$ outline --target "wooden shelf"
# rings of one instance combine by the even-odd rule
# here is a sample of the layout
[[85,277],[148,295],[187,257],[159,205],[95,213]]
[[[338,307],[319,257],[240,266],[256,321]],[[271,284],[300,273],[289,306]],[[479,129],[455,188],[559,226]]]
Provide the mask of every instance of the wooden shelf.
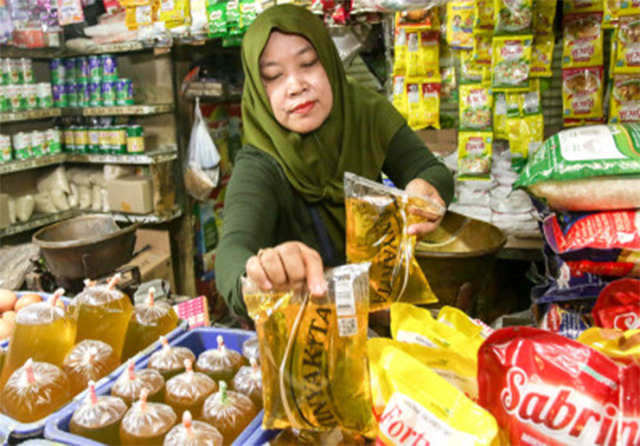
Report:
[[48,109],[40,109],[23,111],[13,112],[8,112],[0,113],[0,123],[19,122],[24,121],[45,119],[62,116],[62,110],[59,108],[50,108]]

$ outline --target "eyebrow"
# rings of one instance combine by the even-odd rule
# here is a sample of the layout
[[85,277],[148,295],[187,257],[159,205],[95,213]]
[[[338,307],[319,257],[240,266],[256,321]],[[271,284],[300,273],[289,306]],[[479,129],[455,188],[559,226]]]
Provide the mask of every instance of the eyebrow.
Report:
[[[295,55],[297,57],[301,56],[309,52],[314,50],[314,49],[311,44],[307,44],[307,45],[298,51]],[[267,62],[260,61],[259,68],[262,69],[274,66],[278,66],[279,64],[278,62],[272,61],[265,61]]]

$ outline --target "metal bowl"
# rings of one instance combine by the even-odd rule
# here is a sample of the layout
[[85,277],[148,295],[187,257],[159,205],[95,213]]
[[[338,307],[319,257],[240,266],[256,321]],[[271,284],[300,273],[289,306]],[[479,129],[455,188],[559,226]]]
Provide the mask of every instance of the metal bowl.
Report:
[[48,268],[55,277],[63,279],[82,279],[86,278],[95,279],[111,273],[116,269],[130,260],[132,256],[136,238],[134,233],[140,224],[134,224],[120,229],[111,216],[101,215],[93,215],[74,218],[54,224],[42,229],[34,234],[32,240],[41,250]]

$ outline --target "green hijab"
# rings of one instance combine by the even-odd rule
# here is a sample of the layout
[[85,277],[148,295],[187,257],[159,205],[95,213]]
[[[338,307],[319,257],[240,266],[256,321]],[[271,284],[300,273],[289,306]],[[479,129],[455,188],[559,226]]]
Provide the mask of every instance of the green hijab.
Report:
[[[405,122],[388,100],[348,79],[336,48],[328,32],[319,18],[304,8],[292,5],[273,6],[259,15],[250,27],[243,39],[242,56],[245,79],[242,101],[243,124],[247,143],[271,155],[281,166],[288,180],[307,202],[316,205],[332,240],[339,251],[344,252],[346,220],[344,203],[343,174],[348,171],[373,180],[379,177],[390,140]],[[259,59],[272,30],[301,35],[313,45],[326,72],[333,91],[333,107],[326,121],[316,130],[307,134],[301,134],[287,130],[277,122],[262,84],[259,67]]]

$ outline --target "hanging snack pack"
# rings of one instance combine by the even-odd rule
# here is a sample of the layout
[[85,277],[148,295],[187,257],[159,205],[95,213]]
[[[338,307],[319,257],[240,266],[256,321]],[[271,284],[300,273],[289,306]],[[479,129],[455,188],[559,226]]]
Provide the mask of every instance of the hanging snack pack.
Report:
[[555,18],[557,5],[558,4],[557,0],[536,0],[534,4],[533,27],[534,34],[537,36],[553,36],[553,26]]
[[507,140],[509,135],[507,129],[507,98],[505,93],[496,93],[494,96],[493,125],[494,135],[495,139]]
[[640,122],[640,75],[615,75],[613,79],[612,89],[610,99],[609,123],[617,123]]
[[637,15],[628,15],[620,18],[620,24],[617,33],[617,54],[615,58],[615,65],[614,72],[617,74],[633,74],[637,75],[640,68],[640,20]]
[[407,54],[408,50],[407,43],[407,32],[405,28],[397,28],[394,45],[394,62],[393,73],[396,75],[402,75],[406,74],[407,64]]
[[441,206],[428,197],[412,196],[397,189],[388,187],[347,172],[344,177],[345,201],[347,224],[347,258],[350,263],[371,262],[369,273],[370,286],[370,298],[369,311],[376,311],[388,308],[393,302],[400,301],[411,303],[432,303],[437,301],[414,255],[417,238],[406,233],[409,225],[420,222],[424,217],[419,214],[442,215],[445,211]]
[[492,116],[493,96],[490,89],[486,88],[479,84],[466,84],[460,86],[459,90],[460,110],[460,128],[473,130],[490,129],[492,125]]
[[475,2],[465,1],[452,1],[447,3],[447,16],[446,39],[448,43],[452,48],[459,49],[473,49],[473,43],[474,4]]
[[640,207],[640,199],[637,194],[630,194],[629,191],[640,190],[640,159],[638,143],[640,139],[640,124],[618,124],[606,126],[595,126],[564,130],[546,140],[541,148],[525,167],[514,186],[525,189],[533,195],[546,202],[552,209],[576,211],[596,211],[618,209],[632,209]]
[[492,60],[492,42],[493,36],[490,34],[474,34],[474,39],[473,56],[477,64],[484,65],[490,65]]
[[450,445],[468,444],[483,445],[495,444],[498,431],[496,421],[491,415],[472,401],[456,388],[419,360],[390,340],[375,337],[367,343],[367,349],[371,374],[371,382],[374,399],[373,410],[378,420],[378,436],[376,444],[387,445],[427,444]]
[[553,75],[552,68],[552,64],[554,44],[554,38],[552,34],[551,36],[535,36],[532,51],[532,63],[530,77],[550,77]]
[[564,34],[563,51],[562,68],[573,68],[603,66],[603,35],[601,27],[602,17],[602,13],[582,13],[580,14],[568,14],[564,16]]
[[637,444],[640,425],[640,368],[638,364],[621,367],[597,351],[583,344],[544,330],[527,327],[511,327],[498,330],[485,341],[479,352],[478,379],[481,405],[493,414],[503,434],[500,444]]
[[633,364],[640,365],[640,329],[635,329],[624,331],[617,329],[606,329],[597,327],[593,327],[583,332],[578,338],[577,341],[585,344],[600,352],[619,364],[624,365]]
[[533,0],[495,0],[494,6],[495,16],[495,32],[497,35],[504,34],[525,34],[531,31],[533,12]]
[[460,131],[458,135],[458,180],[490,180],[490,176],[492,157],[493,133],[490,131]]
[[243,293],[248,312],[254,321],[260,342],[261,365],[263,380],[264,410],[263,428],[268,429],[282,429],[290,426],[296,429],[329,430],[338,427],[357,433],[372,433],[374,426],[371,411],[371,399],[365,355],[368,317],[368,295],[369,291],[368,264],[354,264],[336,268],[325,273],[329,291],[324,296],[311,298],[307,292],[301,294],[290,291],[264,292],[248,279],[244,280]]
[[614,281],[605,287],[601,292],[593,308],[592,313],[595,325],[599,327],[606,328],[616,329],[624,331],[632,329],[640,329],[640,280],[634,279],[627,278]]
[[495,91],[526,91],[529,87],[529,76],[531,67],[532,47],[532,35],[524,36],[510,36],[494,37],[493,41],[492,66],[492,86]]
[[407,93],[405,90],[405,76],[398,75],[393,77],[393,103],[394,107],[398,110],[405,119],[408,119],[409,114],[408,109],[407,97]]
[[473,26],[474,33],[479,33],[492,35],[494,26],[493,24],[494,18],[494,0],[475,0],[474,21],[474,28]]

